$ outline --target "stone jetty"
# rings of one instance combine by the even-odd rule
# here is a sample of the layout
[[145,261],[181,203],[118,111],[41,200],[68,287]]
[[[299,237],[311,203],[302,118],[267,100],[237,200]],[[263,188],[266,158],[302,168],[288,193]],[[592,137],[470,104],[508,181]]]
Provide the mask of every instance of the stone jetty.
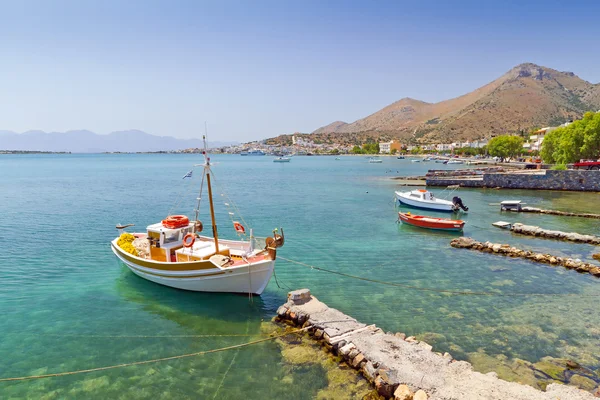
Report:
[[577,213],[561,211],[553,210],[548,210],[532,207],[521,207],[520,212],[535,213],[562,216],[567,216],[580,217],[585,218],[600,219],[600,214],[586,213]]
[[595,245],[600,245],[600,237],[592,235],[587,235],[571,232],[569,233],[560,231],[543,229],[537,226],[527,225],[516,223],[511,226],[511,231],[518,234],[526,235],[545,238],[552,239],[576,242],[579,243],[585,243]]
[[506,244],[500,244],[488,242],[480,242],[468,237],[461,237],[452,240],[450,244],[452,247],[476,250],[483,252],[496,254],[505,256],[522,258],[537,262],[553,265],[563,266],[568,269],[573,269],[581,273],[588,273],[600,278],[600,266],[584,262],[578,259],[562,257],[541,253],[537,253],[532,251],[519,249]]
[[573,387],[560,384],[549,384],[545,392],[517,383],[500,380],[495,373],[482,374],[474,371],[470,363],[456,360],[448,353],[443,354],[434,352],[432,346],[401,333],[386,333],[374,325],[367,325],[321,302],[312,295],[308,289],[289,292],[288,301],[277,310],[277,319],[305,328],[309,334],[329,351],[340,356],[341,360],[364,375],[366,379],[374,385],[379,395],[387,399],[406,400],[507,400],[556,400],[560,399],[581,400],[590,400],[595,399],[592,394]]

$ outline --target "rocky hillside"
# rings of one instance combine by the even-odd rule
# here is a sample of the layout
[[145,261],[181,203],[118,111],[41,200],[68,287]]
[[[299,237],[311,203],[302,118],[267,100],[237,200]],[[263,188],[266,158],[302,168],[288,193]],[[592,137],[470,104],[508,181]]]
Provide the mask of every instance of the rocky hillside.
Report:
[[366,117],[351,123],[337,121],[314,131],[312,136],[320,141],[333,139],[341,143],[351,144],[363,142],[369,138],[376,139],[389,139],[393,138],[413,142],[450,142],[460,140],[468,140],[530,129],[535,126],[557,125],[571,119],[580,118],[585,111],[597,111],[600,107],[600,84],[593,84],[581,79],[571,72],[562,72],[528,63],[519,65],[494,81],[474,91],[459,97],[437,103],[428,103],[408,98],[402,99]]

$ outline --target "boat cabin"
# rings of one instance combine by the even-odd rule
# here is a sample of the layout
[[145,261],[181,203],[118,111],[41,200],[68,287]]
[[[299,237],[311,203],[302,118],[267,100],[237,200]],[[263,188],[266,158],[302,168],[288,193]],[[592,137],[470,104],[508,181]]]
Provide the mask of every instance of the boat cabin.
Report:
[[195,225],[192,220],[184,226],[176,228],[167,228],[161,223],[152,224],[147,227],[147,238],[150,246],[150,259],[163,262],[183,262],[205,260],[216,254],[226,256],[230,255],[229,248],[223,244],[219,243],[218,253],[215,245],[214,240],[206,240],[202,238],[195,238],[192,244],[189,248],[184,247],[184,237],[188,234],[193,234]]
[[409,197],[414,199],[417,200],[432,200],[434,199],[434,195],[433,193],[423,189],[419,189],[411,192],[410,193]]

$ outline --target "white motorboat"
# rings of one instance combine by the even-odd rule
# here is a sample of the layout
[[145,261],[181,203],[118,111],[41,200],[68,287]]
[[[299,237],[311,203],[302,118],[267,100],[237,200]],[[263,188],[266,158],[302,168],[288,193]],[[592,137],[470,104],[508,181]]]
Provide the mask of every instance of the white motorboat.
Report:
[[417,208],[426,209],[449,212],[455,212],[461,209],[464,211],[468,211],[468,207],[464,206],[461,199],[458,197],[454,197],[452,201],[438,198],[431,192],[424,189],[419,189],[408,192],[401,192],[397,191],[395,192],[396,198],[400,203]]
[[415,159],[412,159],[411,162],[421,162],[421,159],[417,159],[419,158]]
[[289,157],[285,157],[281,156],[283,157],[278,157],[273,160],[273,162],[283,163],[290,162],[291,159]]
[[447,164],[464,164],[464,162],[465,161],[456,159],[452,159],[448,161]]
[[[213,237],[200,236],[203,226],[198,219],[202,194],[202,183],[195,210],[195,220],[191,221],[185,215],[171,215],[161,222],[149,225],[145,232],[130,234],[122,230],[131,225],[117,226],[120,235],[111,242],[111,248],[116,257],[121,261],[135,274],[150,281],[175,288],[193,291],[247,293],[261,294],[269,282],[274,270],[277,248],[284,244],[283,229],[280,235],[277,229],[273,231],[273,237],[268,237],[259,243],[250,229],[250,236],[246,238],[246,230],[238,221],[233,221],[235,231],[243,240],[226,240],[219,238],[216,225],[211,184],[211,166],[210,159],[206,154],[206,143],[205,141],[203,172],[203,183],[206,179]],[[191,170],[184,178],[193,176]]]
[[371,157],[368,162],[371,163],[381,163],[384,161],[378,158],[375,158]]

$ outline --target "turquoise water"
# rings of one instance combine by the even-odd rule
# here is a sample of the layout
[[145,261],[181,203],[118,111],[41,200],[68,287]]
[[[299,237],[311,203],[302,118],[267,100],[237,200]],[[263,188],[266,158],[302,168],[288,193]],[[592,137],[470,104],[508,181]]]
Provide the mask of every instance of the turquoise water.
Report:
[[[4,155],[0,157],[0,237],[5,247],[0,254],[0,333],[0,378],[78,370],[191,353],[234,345],[265,336],[266,323],[285,300],[288,288],[307,287],[324,302],[362,321],[376,324],[387,330],[427,337],[438,351],[448,351],[457,358],[471,360],[482,370],[516,357],[534,362],[545,356],[571,358],[594,370],[600,366],[597,344],[600,337],[599,280],[590,276],[521,260],[449,248],[449,241],[457,235],[422,230],[398,224],[392,193],[399,188],[391,176],[423,174],[428,168],[449,168],[438,164],[419,164],[387,157],[382,164],[369,164],[364,157],[295,157],[290,164],[273,163],[271,157],[213,156],[219,231],[223,237],[236,238],[228,213],[235,212],[223,203],[236,204],[246,223],[261,237],[280,225],[285,230],[286,244],[279,252],[282,257],[377,280],[402,283],[418,287],[493,292],[499,296],[462,296],[382,285],[324,273],[279,259],[276,268],[280,289],[273,278],[262,297],[238,295],[190,293],[159,286],[136,277],[116,261],[108,242],[116,235],[115,224],[135,223],[140,231],[171,213],[192,214],[200,178],[199,170],[192,179],[181,180],[192,164],[201,162],[195,155]],[[320,364],[292,365],[282,357],[279,343],[267,342],[246,348],[171,361],[79,375],[20,382],[0,382],[1,397],[60,398],[315,398],[328,382]],[[501,214],[493,203],[512,198],[545,208],[598,212],[599,194],[463,189],[459,194],[469,207],[465,236],[591,260],[593,246],[514,236],[490,225],[497,220],[535,224],[546,228],[599,234],[600,221],[529,214]],[[208,227],[208,211],[204,204],[201,217]],[[547,296],[518,296],[530,293],[555,294]]]

